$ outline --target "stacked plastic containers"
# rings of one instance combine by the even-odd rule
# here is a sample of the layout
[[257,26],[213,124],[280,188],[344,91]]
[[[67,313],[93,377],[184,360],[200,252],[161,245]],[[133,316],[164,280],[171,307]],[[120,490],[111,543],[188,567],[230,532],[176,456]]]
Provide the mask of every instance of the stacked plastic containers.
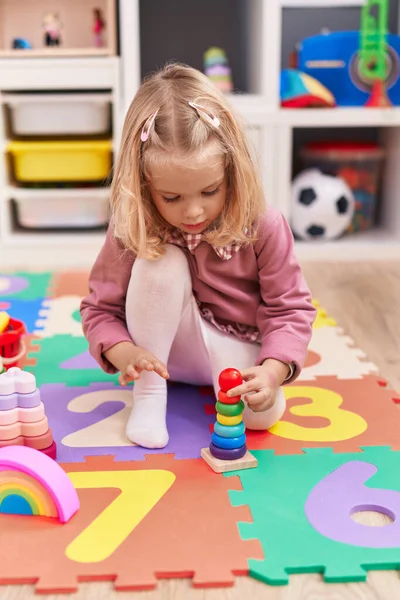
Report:
[[10,180],[12,184],[15,218],[18,226],[33,229],[82,229],[102,227],[107,223],[109,190],[107,186],[112,164],[112,140],[111,95],[107,93],[47,93],[40,92],[4,94],[12,140],[8,144],[6,148],[9,156]]
[[30,447],[43,452],[52,458],[56,459],[56,446],[45,413],[45,409],[41,399],[40,391],[36,386],[36,380],[34,375],[15,367],[13,367],[0,375],[0,447],[15,445],[21,445]]

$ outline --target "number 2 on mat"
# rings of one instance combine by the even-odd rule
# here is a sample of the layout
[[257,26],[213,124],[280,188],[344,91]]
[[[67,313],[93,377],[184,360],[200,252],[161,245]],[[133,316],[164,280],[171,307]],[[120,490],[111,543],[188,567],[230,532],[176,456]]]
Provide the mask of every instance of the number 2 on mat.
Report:
[[76,488],[94,489],[111,488],[116,488],[120,490],[120,494],[66,547],[66,556],[75,562],[84,563],[100,562],[108,558],[123,542],[161,499],[173,484],[176,478],[174,473],[164,470],[139,470],[137,471],[110,471],[72,472],[67,474]]
[[125,431],[125,427],[132,408],[132,391],[128,390],[115,390],[100,390],[79,395],[69,402],[67,409],[72,412],[83,413],[90,413],[94,411],[102,404],[109,402],[122,402],[124,405],[119,411],[88,426],[69,434],[62,439],[62,445],[69,447],[105,447],[128,446],[132,445],[126,436]]
[[285,388],[285,395],[288,400],[294,398],[308,398],[313,401],[307,404],[294,406],[289,409],[291,413],[298,416],[309,417],[320,416],[330,421],[329,425],[325,427],[310,428],[286,421],[281,421],[271,428],[270,432],[277,436],[294,440],[320,442],[330,442],[346,440],[358,436],[367,429],[367,423],[361,416],[353,412],[340,408],[343,398],[337,393],[323,388],[300,386],[294,386]]

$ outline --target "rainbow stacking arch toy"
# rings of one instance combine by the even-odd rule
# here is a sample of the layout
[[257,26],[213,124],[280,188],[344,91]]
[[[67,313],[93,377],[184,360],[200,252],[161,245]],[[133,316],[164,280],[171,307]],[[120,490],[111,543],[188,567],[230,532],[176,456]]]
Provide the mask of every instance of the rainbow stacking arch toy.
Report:
[[63,523],[67,523],[77,511],[80,505],[76,490],[65,471],[52,459],[40,451],[24,446],[8,446],[0,449],[0,513],[44,516],[56,518]]

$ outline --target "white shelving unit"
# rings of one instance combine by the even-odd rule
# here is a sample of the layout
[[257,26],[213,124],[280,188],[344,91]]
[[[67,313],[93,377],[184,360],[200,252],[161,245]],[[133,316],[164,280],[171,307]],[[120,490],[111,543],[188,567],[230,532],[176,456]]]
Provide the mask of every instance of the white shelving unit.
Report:
[[280,0],[281,7],[324,7],[346,7],[361,6],[365,4],[366,0]]
[[[121,118],[120,57],[94,57],[56,58],[22,58],[0,59],[0,146],[3,155],[0,163],[0,264],[6,268],[15,266],[50,267],[85,264],[93,261],[104,238],[104,232],[77,231],[70,233],[63,233],[29,230],[19,231],[13,223],[11,203],[16,191],[7,169],[4,151],[8,141],[6,135],[4,102],[7,92],[74,90],[90,90],[94,93],[98,90],[107,90],[111,95],[113,142],[115,148],[119,146]],[[35,201],[40,193],[37,189],[18,189],[18,194]],[[44,198],[52,195],[56,198],[60,190],[45,189],[42,193]],[[100,198],[104,197],[104,190],[100,188],[92,193]],[[70,194],[82,195],[82,190],[70,189]]]
[[[381,140],[387,150],[382,197],[381,225],[375,230],[350,236],[328,243],[296,243],[299,259],[323,260],[396,259],[400,258],[400,151],[400,107],[385,109],[354,108],[291,110],[281,108],[279,100],[282,36],[282,12],[284,8],[304,6],[309,7],[362,6],[363,0],[235,0],[234,4],[246,12],[243,20],[248,47],[246,53],[246,66],[247,88],[243,93],[230,96],[231,103],[242,116],[260,166],[268,202],[290,217],[290,189],[291,185],[293,137],[296,129],[341,128],[370,128],[379,129]],[[152,31],[141,31],[141,7],[143,0],[119,0],[119,57],[15,59],[0,59],[0,91],[46,89],[109,89],[113,96],[114,148],[118,151],[122,123],[128,106],[140,83],[142,76],[141,37],[155,35]],[[9,208],[10,184],[7,180],[4,161],[0,160],[0,259],[5,266],[72,266],[87,267],[91,265],[104,239],[104,233],[50,233],[13,231]],[[4,123],[0,117],[0,150],[4,149],[6,141]],[[181,56],[165,56],[165,61],[173,58],[184,60]],[[165,23],[165,35],[173,35]],[[218,11],[218,3],[214,2],[213,7]],[[178,0],[169,0],[172,5]],[[171,7],[171,18],[175,15]]]

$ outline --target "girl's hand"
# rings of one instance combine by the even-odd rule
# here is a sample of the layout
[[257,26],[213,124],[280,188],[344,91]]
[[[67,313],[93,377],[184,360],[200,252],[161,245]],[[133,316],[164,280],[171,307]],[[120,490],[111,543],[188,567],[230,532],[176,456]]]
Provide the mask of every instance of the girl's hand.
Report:
[[274,405],[277,391],[287,377],[290,371],[288,365],[274,359],[267,359],[262,365],[249,368],[241,371],[244,383],[232,389],[227,392],[228,397],[231,397],[244,395],[244,399],[247,403],[250,409],[256,412],[266,411]]
[[126,356],[125,364],[121,370],[120,368],[120,374],[118,380],[120,385],[124,386],[131,381],[138,380],[142,371],[154,371],[159,375],[165,379],[169,379],[169,374],[166,366],[150,352],[140,347],[134,346]]
[[118,380],[120,385],[124,386],[129,382],[139,379],[141,371],[154,371],[167,380],[169,377],[167,367],[150,352],[140,347],[136,346],[131,342],[124,341],[116,344],[104,353],[105,357],[111,362],[120,373]]

